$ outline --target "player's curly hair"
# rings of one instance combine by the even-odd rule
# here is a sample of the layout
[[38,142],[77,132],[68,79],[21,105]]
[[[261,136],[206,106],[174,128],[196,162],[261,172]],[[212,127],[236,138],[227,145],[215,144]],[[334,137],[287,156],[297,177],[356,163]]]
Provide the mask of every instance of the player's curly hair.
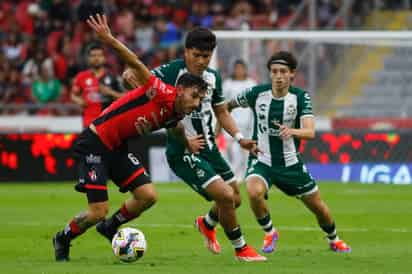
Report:
[[201,77],[194,75],[190,73],[185,73],[181,75],[176,84],[176,86],[180,85],[184,87],[184,88],[193,87],[197,87],[200,91],[204,91],[203,92],[207,90],[208,86],[207,82]]
[[267,63],[267,69],[270,70],[271,65],[274,64],[282,64],[288,66],[292,71],[296,70],[297,66],[298,66],[298,62],[296,58],[291,52],[285,51],[279,51],[271,56]]

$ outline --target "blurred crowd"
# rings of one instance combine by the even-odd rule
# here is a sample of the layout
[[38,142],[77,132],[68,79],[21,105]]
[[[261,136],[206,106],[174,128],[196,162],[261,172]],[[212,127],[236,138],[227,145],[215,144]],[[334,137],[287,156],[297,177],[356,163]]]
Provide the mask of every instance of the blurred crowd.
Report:
[[[182,55],[181,42],[186,32],[195,26],[201,26],[213,29],[240,29],[247,24],[248,29],[279,29],[288,25],[297,8],[305,0],[257,0],[253,1],[237,0],[181,0],[108,0],[104,1],[90,0],[1,0],[0,5],[0,114],[15,114],[19,113],[68,115],[80,111],[70,103],[69,91],[73,77],[87,66],[84,56],[88,45],[96,38],[84,22],[89,14],[104,13],[108,15],[114,34],[139,55],[145,64],[152,68]],[[325,26],[336,14],[343,2],[342,0],[317,0],[317,24],[319,29]],[[112,73],[119,75],[123,68],[122,64],[109,49],[107,55],[107,66]],[[362,12],[363,6],[367,1],[355,1],[352,11],[354,16]],[[298,22],[300,28],[307,28],[309,22],[304,19]],[[334,23],[338,29],[343,25],[339,20]],[[46,107],[57,103],[57,108]],[[384,7],[386,1],[380,1]],[[387,1],[393,3],[398,1]]]

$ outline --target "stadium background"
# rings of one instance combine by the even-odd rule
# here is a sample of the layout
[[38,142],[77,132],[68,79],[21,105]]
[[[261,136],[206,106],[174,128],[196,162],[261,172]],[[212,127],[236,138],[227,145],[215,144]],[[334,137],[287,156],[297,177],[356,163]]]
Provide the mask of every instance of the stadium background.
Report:
[[[75,166],[69,149],[75,137],[81,129],[80,109],[70,101],[70,86],[74,75],[85,67],[85,47],[95,39],[83,20],[88,14],[104,11],[109,17],[115,34],[132,49],[152,68],[182,55],[182,41],[187,30],[198,25],[219,30],[407,30],[411,24],[410,1],[321,1],[184,1],[60,1],[2,1],[0,17],[0,181],[75,180]],[[411,131],[412,121],[410,84],[412,75],[408,70],[412,62],[412,49],[408,47],[370,45],[361,47],[349,40],[345,43],[320,43],[315,44],[295,39],[284,40],[252,39],[248,41],[219,39],[218,53],[213,64],[221,70],[224,79],[230,77],[233,60],[243,58],[249,66],[249,75],[258,82],[267,81],[264,62],[271,53],[279,49],[289,49],[299,57],[300,66],[294,84],[304,87],[311,93],[316,110],[318,134],[315,140],[302,145],[301,151],[316,179],[323,180],[411,184]],[[153,173],[155,181],[168,181],[177,179],[169,171],[162,155],[163,133],[142,140],[143,146],[135,146],[146,166],[152,171],[155,162],[157,170]],[[52,78],[62,83],[56,98],[41,103],[33,94],[31,88],[42,68],[46,69]],[[108,69],[119,76],[124,66],[111,51],[107,50]]]
[[[149,212],[128,225],[144,230],[150,249],[135,265],[120,264],[113,255],[107,242],[92,229],[73,243],[70,263],[59,264],[54,261],[51,238],[63,223],[86,206],[85,198],[73,190],[76,172],[71,146],[81,128],[80,110],[70,101],[69,90],[74,75],[85,67],[84,51],[93,36],[82,20],[87,14],[105,10],[116,34],[152,68],[182,54],[181,42],[188,29],[195,25],[203,25],[219,31],[262,31],[354,30],[396,31],[409,30],[412,23],[411,3],[407,0],[258,0],[254,1],[212,0],[177,1],[169,0],[109,0],[105,1],[87,0],[1,0],[0,5],[0,264],[2,273],[24,274],[155,273],[240,273],[411,273],[412,241],[411,200],[412,144],[411,81],[412,48],[398,41],[366,41],[361,45],[354,39],[309,43],[307,34],[299,39],[261,39],[241,40],[219,39],[219,48],[214,63],[221,71],[225,80],[230,76],[230,68],[234,58],[242,57],[248,62],[251,78],[264,82],[266,73],[262,72],[262,62],[276,49],[290,49],[297,55],[301,64],[295,83],[309,90],[313,98],[317,122],[317,138],[300,147],[305,159],[320,184],[321,193],[336,218],[339,234],[354,250],[349,254],[336,254],[328,250],[327,244],[312,215],[297,201],[272,188],[268,203],[275,223],[281,234],[278,250],[263,264],[240,264],[233,259],[233,252],[220,227],[217,234],[222,245],[222,255],[213,257],[201,244],[201,237],[192,226],[194,217],[206,211],[211,206],[182,183],[156,184],[160,200]],[[166,166],[162,155],[165,136],[159,133],[129,144],[138,152],[156,182],[177,180]],[[46,68],[62,85],[59,95],[52,101],[39,103],[32,95],[31,87],[40,67]],[[247,242],[259,249],[262,242],[262,233],[248,206],[244,185],[240,185],[243,205],[237,211]],[[109,184],[111,214],[126,197]],[[108,68],[118,75],[124,66],[111,51],[107,50]]]

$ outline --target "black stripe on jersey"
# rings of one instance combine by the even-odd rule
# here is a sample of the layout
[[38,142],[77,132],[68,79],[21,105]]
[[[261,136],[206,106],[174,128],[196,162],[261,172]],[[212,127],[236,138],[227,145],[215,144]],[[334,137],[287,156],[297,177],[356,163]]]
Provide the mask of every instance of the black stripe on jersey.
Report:
[[96,119],[93,123],[95,126],[99,125],[116,116],[128,111],[133,108],[138,107],[147,103],[151,100],[144,94],[137,98],[111,111]]

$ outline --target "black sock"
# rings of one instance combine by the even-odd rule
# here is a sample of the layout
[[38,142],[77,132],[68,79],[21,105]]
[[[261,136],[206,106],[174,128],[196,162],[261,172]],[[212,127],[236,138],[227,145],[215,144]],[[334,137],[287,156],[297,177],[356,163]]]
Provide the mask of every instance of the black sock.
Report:
[[337,235],[335,223],[331,223],[333,224],[324,224],[320,225],[321,229],[327,234],[327,238],[332,241],[336,239],[337,237]]
[[219,220],[218,221],[218,216],[211,210],[210,210],[203,220],[206,227],[207,228],[211,230],[216,226]]
[[242,249],[245,245],[246,247],[246,243],[244,239],[239,225],[238,227],[237,227],[231,231],[225,231],[225,233],[235,249],[238,250]]
[[106,220],[106,225],[112,230],[116,230],[123,224],[128,222],[136,217],[136,215],[128,211],[124,203],[121,208],[114,213],[110,218]]
[[274,230],[270,215],[271,214],[267,214],[267,215],[260,219],[257,219],[258,222],[264,231],[268,233]]

